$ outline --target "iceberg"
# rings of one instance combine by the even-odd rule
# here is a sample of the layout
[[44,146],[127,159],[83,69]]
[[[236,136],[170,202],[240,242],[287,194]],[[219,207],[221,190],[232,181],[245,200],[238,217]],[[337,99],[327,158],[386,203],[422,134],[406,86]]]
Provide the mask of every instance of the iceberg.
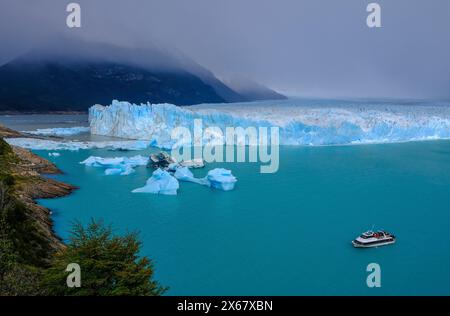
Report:
[[131,193],[148,193],[159,194],[172,195],[176,195],[178,190],[179,186],[178,180],[169,173],[161,169],[158,169],[153,172],[152,176],[148,179],[145,186],[140,188],[134,189]]
[[[152,146],[169,149],[176,143],[171,138],[171,131],[178,127],[186,127],[193,131],[193,119],[201,119],[203,128],[218,127],[224,131],[227,126],[236,127],[279,127],[281,145],[334,145],[397,142],[450,138],[450,109],[448,105],[433,104],[417,105],[413,102],[396,104],[383,102],[376,104],[365,102],[349,102],[338,104],[332,100],[326,100],[321,103],[297,104],[298,100],[244,103],[240,104],[208,104],[185,107],[178,107],[172,104],[144,104],[138,105],[114,100],[109,106],[95,105],[89,109],[89,122],[92,134],[148,140]],[[215,136],[205,133],[203,137],[204,144]]]
[[91,167],[105,168],[104,175],[128,175],[135,172],[134,168],[138,166],[146,166],[148,162],[148,158],[139,155],[131,157],[121,157],[107,158],[92,156],[79,163]]
[[178,167],[174,174],[175,178],[181,181],[191,182],[221,190],[228,191],[234,189],[235,184],[237,180],[232,174],[230,170],[225,169],[221,168],[217,168],[209,171],[206,177],[202,178],[195,178],[193,174],[188,167]]
[[195,178],[193,174],[189,169],[188,167],[177,167],[174,174],[174,177],[181,181],[190,182],[196,183],[201,185],[210,186],[210,183],[205,179],[207,178]]
[[52,152],[48,154],[50,157],[59,157],[60,155],[60,153],[56,152]]
[[90,128],[89,127],[79,126],[79,127],[57,128],[53,128],[37,129],[34,131],[23,131],[21,132],[34,135],[49,136],[71,136],[89,132]]
[[143,150],[149,147],[150,143],[148,141],[136,140],[110,141],[82,141],[60,140],[52,140],[33,138],[4,138],[11,145],[12,145],[32,150],[48,150],[52,151],[59,150],[63,150],[76,151],[84,149],[108,149],[120,151],[129,150]]
[[230,170],[225,169],[221,168],[217,168],[208,172],[207,177],[206,175],[206,180],[210,183],[211,187],[222,190],[226,191],[234,189],[235,184],[237,180],[232,174]]
[[184,167],[196,169],[199,168],[204,168],[205,166],[205,161],[201,158],[193,158],[195,159],[187,160],[180,162],[180,165]]

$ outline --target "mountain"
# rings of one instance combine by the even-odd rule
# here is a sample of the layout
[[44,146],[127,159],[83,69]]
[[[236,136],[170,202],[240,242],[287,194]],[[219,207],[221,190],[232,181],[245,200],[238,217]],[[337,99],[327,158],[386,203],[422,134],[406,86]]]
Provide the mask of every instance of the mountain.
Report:
[[0,67],[0,111],[84,111],[95,103],[108,104],[114,99],[125,100],[135,103],[147,102],[156,103],[172,103],[178,105],[189,105],[201,103],[215,103],[249,101],[249,96],[236,92],[214,76],[211,72],[179,52],[167,50],[156,46],[145,49],[125,48],[108,44],[87,42],[76,40],[60,39],[56,42],[46,43],[7,63]]
[[242,96],[246,98],[247,101],[268,100],[278,100],[287,99],[287,97],[267,87],[253,81],[247,78],[241,77],[234,77],[226,81],[226,85]]
[[108,104],[114,99],[123,100],[132,100],[131,102],[139,103],[149,101],[153,103],[171,103],[181,105],[186,105],[207,102],[226,102],[212,88],[195,75],[185,72],[151,71],[141,68],[116,63],[96,62],[98,63],[65,64],[57,62],[29,63],[19,60],[8,64],[0,68],[0,110],[35,111],[62,111],[71,110],[82,111],[97,103]]

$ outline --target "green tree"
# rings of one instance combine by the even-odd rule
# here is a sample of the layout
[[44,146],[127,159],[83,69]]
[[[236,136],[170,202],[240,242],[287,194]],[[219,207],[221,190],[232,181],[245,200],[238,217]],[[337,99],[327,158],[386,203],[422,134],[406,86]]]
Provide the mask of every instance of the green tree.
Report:
[[[118,295],[153,296],[162,294],[166,289],[153,280],[153,264],[147,257],[138,257],[141,244],[136,233],[129,233],[122,236],[114,235],[110,226],[106,226],[101,222],[93,220],[85,227],[78,222],[73,225],[67,248],[57,253],[49,269],[44,272],[42,287],[47,289],[50,295],[91,295],[107,296]],[[66,279],[69,273],[64,271],[69,263],[78,263],[81,268],[81,288],[69,288],[66,283]]]
[[19,263],[17,254],[14,250],[13,244],[9,239],[6,233],[7,229],[7,224],[0,217],[0,296],[35,295],[44,294],[39,287],[40,279],[40,269],[32,266]]

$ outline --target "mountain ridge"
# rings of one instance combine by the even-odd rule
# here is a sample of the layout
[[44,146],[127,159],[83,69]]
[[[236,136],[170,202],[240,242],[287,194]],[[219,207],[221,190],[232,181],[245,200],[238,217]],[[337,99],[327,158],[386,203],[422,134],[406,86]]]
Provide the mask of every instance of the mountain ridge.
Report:
[[182,54],[173,54],[159,48],[145,49],[124,48],[108,44],[64,40],[57,45],[43,45],[0,66],[0,111],[38,112],[85,111],[94,104],[107,104],[114,99],[125,100],[135,103],[171,103],[182,106],[203,103],[223,103],[248,101],[252,98],[236,91],[217,78],[212,72]]

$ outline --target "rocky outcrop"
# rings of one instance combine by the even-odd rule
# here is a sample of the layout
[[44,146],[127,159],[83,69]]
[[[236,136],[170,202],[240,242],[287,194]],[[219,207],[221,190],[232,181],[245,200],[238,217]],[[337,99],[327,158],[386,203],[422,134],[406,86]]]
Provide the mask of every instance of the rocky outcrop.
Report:
[[0,126],[0,136],[1,138],[16,137],[23,137],[23,133],[22,135],[21,133],[3,126],[1,124]]
[[[77,187],[41,176],[44,174],[57,174],[61,172],[54,164],[36,155],[25,149],[8,145],[4,140],[0,138],[0,147],[1,176],[3,180],[6,176],[14,179],[13,193],[13,198],[26,207],[26,213],[36,229],[37,230],[33,233],[39,235],[40,240],[44,240],[50,253],[64,247],[61,241],[54,233],[50,210],[36,203],[34,199],[61,197],[70,194]],[[1,127],[2,131],[8,130]],[[9,134],[13,133],[8,131]]]
[[62,173],[54,164],[47,160],[23,148],[16,146],[11,146],[15,154],[21,159],[21,163],[15,167],[22,173],[30,175],[49,174],[57,174]]

